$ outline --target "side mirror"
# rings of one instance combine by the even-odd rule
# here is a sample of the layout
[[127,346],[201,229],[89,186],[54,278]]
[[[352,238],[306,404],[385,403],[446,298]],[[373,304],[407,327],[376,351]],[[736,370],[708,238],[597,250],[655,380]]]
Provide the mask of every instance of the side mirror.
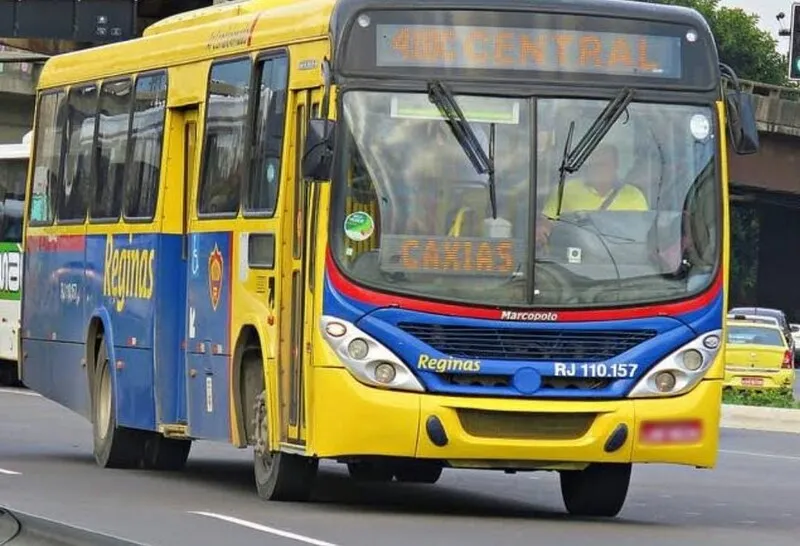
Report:
[[738,155],[748,155],[756,153],[759,148],[759,138],[754,111],[752,95],[731,90],[726,93],[727,126],[728,124],[730,142],[733,149]]
[[333,120],[314,118],[309,120],[306,136],[302,164],[302,172],[304,179],[311,181],[323,181],[330,180],[332,169],[336,122]]

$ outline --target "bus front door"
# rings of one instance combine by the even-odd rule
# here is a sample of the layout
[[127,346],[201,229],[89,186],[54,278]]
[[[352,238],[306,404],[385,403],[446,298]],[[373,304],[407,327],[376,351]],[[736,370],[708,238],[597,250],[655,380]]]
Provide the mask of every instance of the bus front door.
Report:
[[279,351],[281,412],[281,441],[303,447],[306,441],[307,371],[311,365],[313,316],[315,289],[312,270],[316,220],[319,213],[315,206],[319,189],[302,181],[301,162],[306,129],[310,113],[319,103],[318,90],[301,89],[292,91],[288,112],[292,120],[288,125],[291,131],[291,156],[283,163],[287,168],[287,187],[292,195],[283,201],[283,231],[286,235],[286,245],[281,257],[282,285],[279,312],[281,338]]

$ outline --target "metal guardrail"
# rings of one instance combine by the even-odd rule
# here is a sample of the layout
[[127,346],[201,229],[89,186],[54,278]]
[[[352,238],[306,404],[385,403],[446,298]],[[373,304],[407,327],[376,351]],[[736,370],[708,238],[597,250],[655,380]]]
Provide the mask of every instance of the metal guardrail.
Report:
[[49,59],[49,55],[25,51],[0,51],[0,63],[42,63]]
[[748,80],[739,80],[742,92],[758,96],[762,96],[771,99],[780,99],[794,101],[800,101],[800,86],[796,87],[792,86],[782,86],[764,83]]
[[0,545],[5,546],[148,546],[142,543],[133,542],[106,534],[92,531],[65,523],[18,511],[0,508]]

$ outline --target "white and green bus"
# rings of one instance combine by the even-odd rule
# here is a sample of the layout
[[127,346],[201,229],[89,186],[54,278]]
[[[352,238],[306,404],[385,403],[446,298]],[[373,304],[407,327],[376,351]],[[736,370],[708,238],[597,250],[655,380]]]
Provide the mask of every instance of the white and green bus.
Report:
[[20,324],[20,296],[22,268],[22,220],[24,205],[26,179],[31,149],[32,130],[24,136],[20,144],[0,144],[0,383],[4,385],[17,384],[17,359],[18,331]]

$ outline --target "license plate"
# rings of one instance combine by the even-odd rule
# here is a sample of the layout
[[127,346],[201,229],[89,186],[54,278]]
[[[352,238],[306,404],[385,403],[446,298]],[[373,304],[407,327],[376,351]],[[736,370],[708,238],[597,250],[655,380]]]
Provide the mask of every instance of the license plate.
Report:
[[742,385],[751,386],[763,386],[764,381],[763,378],[757,377],[743,377],[741,381]]

